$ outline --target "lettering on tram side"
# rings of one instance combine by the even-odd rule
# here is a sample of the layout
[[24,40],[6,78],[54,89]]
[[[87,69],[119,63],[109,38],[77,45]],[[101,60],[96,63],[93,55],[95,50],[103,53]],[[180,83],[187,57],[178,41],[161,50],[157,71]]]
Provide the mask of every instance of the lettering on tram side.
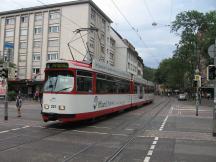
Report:
[[105,100],[101,100],[97,97],[99,96],[95,96],[93,103],[93,107],[94,109],[98,108],[98,109],[106,107],[109,107],[115,105],[122,105],[126,103],[123,101],[116,102],[107,100],[103,101]]

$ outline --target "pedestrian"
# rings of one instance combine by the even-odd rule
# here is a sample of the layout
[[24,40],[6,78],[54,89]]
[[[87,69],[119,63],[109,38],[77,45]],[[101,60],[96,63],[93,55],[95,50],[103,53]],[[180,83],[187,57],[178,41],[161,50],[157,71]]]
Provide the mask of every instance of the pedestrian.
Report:
[[41,108],[42,106],[43,94],[41,90],[39,93],[39,97]]
[[20,95],[18,95],[16,99],[16,108],[17,106],[18,117],[21,117],[21,112],[22,100]]
[[39,97],[39,91],[37,89],[34,95],[35,100],[38,101]]

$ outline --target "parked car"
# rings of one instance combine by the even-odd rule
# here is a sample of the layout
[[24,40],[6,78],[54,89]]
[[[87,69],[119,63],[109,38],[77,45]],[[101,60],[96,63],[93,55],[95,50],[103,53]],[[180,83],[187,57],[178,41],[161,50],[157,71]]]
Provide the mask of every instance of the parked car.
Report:
[[185,93],[180,93],[178,97],[178,100],[187,100],[187,94]]

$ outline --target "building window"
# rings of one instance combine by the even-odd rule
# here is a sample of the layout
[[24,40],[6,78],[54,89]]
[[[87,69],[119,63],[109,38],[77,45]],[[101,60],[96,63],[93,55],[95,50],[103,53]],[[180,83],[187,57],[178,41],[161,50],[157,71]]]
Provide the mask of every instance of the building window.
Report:
[[41,18],[43,18],[42,13],[39,13],[35,14],[35,21],[39,21],[43,19]]
[[19,68],[18,75],[24,77],[26,74],[26,69],[24,68]]
[[114,60],[114,54],[110,52],[110,59],[113,60]]
[[60,17],[60,11],[51,11],[49,14],[49,19],[59,19]]
[[89,44],[90,48],[94,48],[95,46],[94,38],[90,38],[90,43]]
[[25,15],[21,16],[21,23],[27,23],[28,21],[28,15]]
[[94,22],[96,19],[96,14],[95,10],[91,9],[91,18]]
[[34,29],[34,33],[35,35],[43,33],[42,32],[42,27],[35,27]]
[[105,29],[105,25],[106,23],[104,19],[102,19],[102,28]]
[[58,52],[49,52],[48,55],[48,60],[57,60],[58,58]]
[[27,42],[20,42],[20,48],[23,49],[27,48]]
[[13,18],[6,18],[6,25],[13,25],[15,23],[15,19]]
[[19,62],[26,62],[26,55],[20,55],[19,58]]
[[28,32],[28,30],[26,29],[21,29],[20,34],[22,36],[26,36]]
[[32,73],[35,74],[39,74],[40,72],[40,68],[32,68]]
[[35,61],[40,61],[40,53],[33,53],[33,55],[32,60]]
[[105,42],[105,34],[103,33],[101,33],[101,41],[104,42]]
[[34,40],[33,45],[33,47],[38,48],[42,47],[41,46],[41,41],[39,40]]
[[59,47],[59,39],[50,39],[48,42],[48,46],[51,47]]
[[113,50],[115,47],[115,40],[111,39],[110,40],[110,46]]
[[14,29],[9,29],[5,31],[5,36],[8,37],[14,36]]
[[58,33],[59,31],[59,25],[54,25],[49,27],[49,32],[52,33]]
[[101,53],[104,54],[105,54],[105,47],[103,46],[101,46]]

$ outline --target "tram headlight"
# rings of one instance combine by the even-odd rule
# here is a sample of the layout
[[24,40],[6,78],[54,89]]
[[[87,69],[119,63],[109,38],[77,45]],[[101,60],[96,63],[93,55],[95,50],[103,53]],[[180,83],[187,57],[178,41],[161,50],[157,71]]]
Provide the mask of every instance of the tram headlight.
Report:
[[65,106],[63,105],[59,105],[59,110],[65,110]]
[[48,104],[44,104],[44,108],[47,109],[49,109],[49,105]]

